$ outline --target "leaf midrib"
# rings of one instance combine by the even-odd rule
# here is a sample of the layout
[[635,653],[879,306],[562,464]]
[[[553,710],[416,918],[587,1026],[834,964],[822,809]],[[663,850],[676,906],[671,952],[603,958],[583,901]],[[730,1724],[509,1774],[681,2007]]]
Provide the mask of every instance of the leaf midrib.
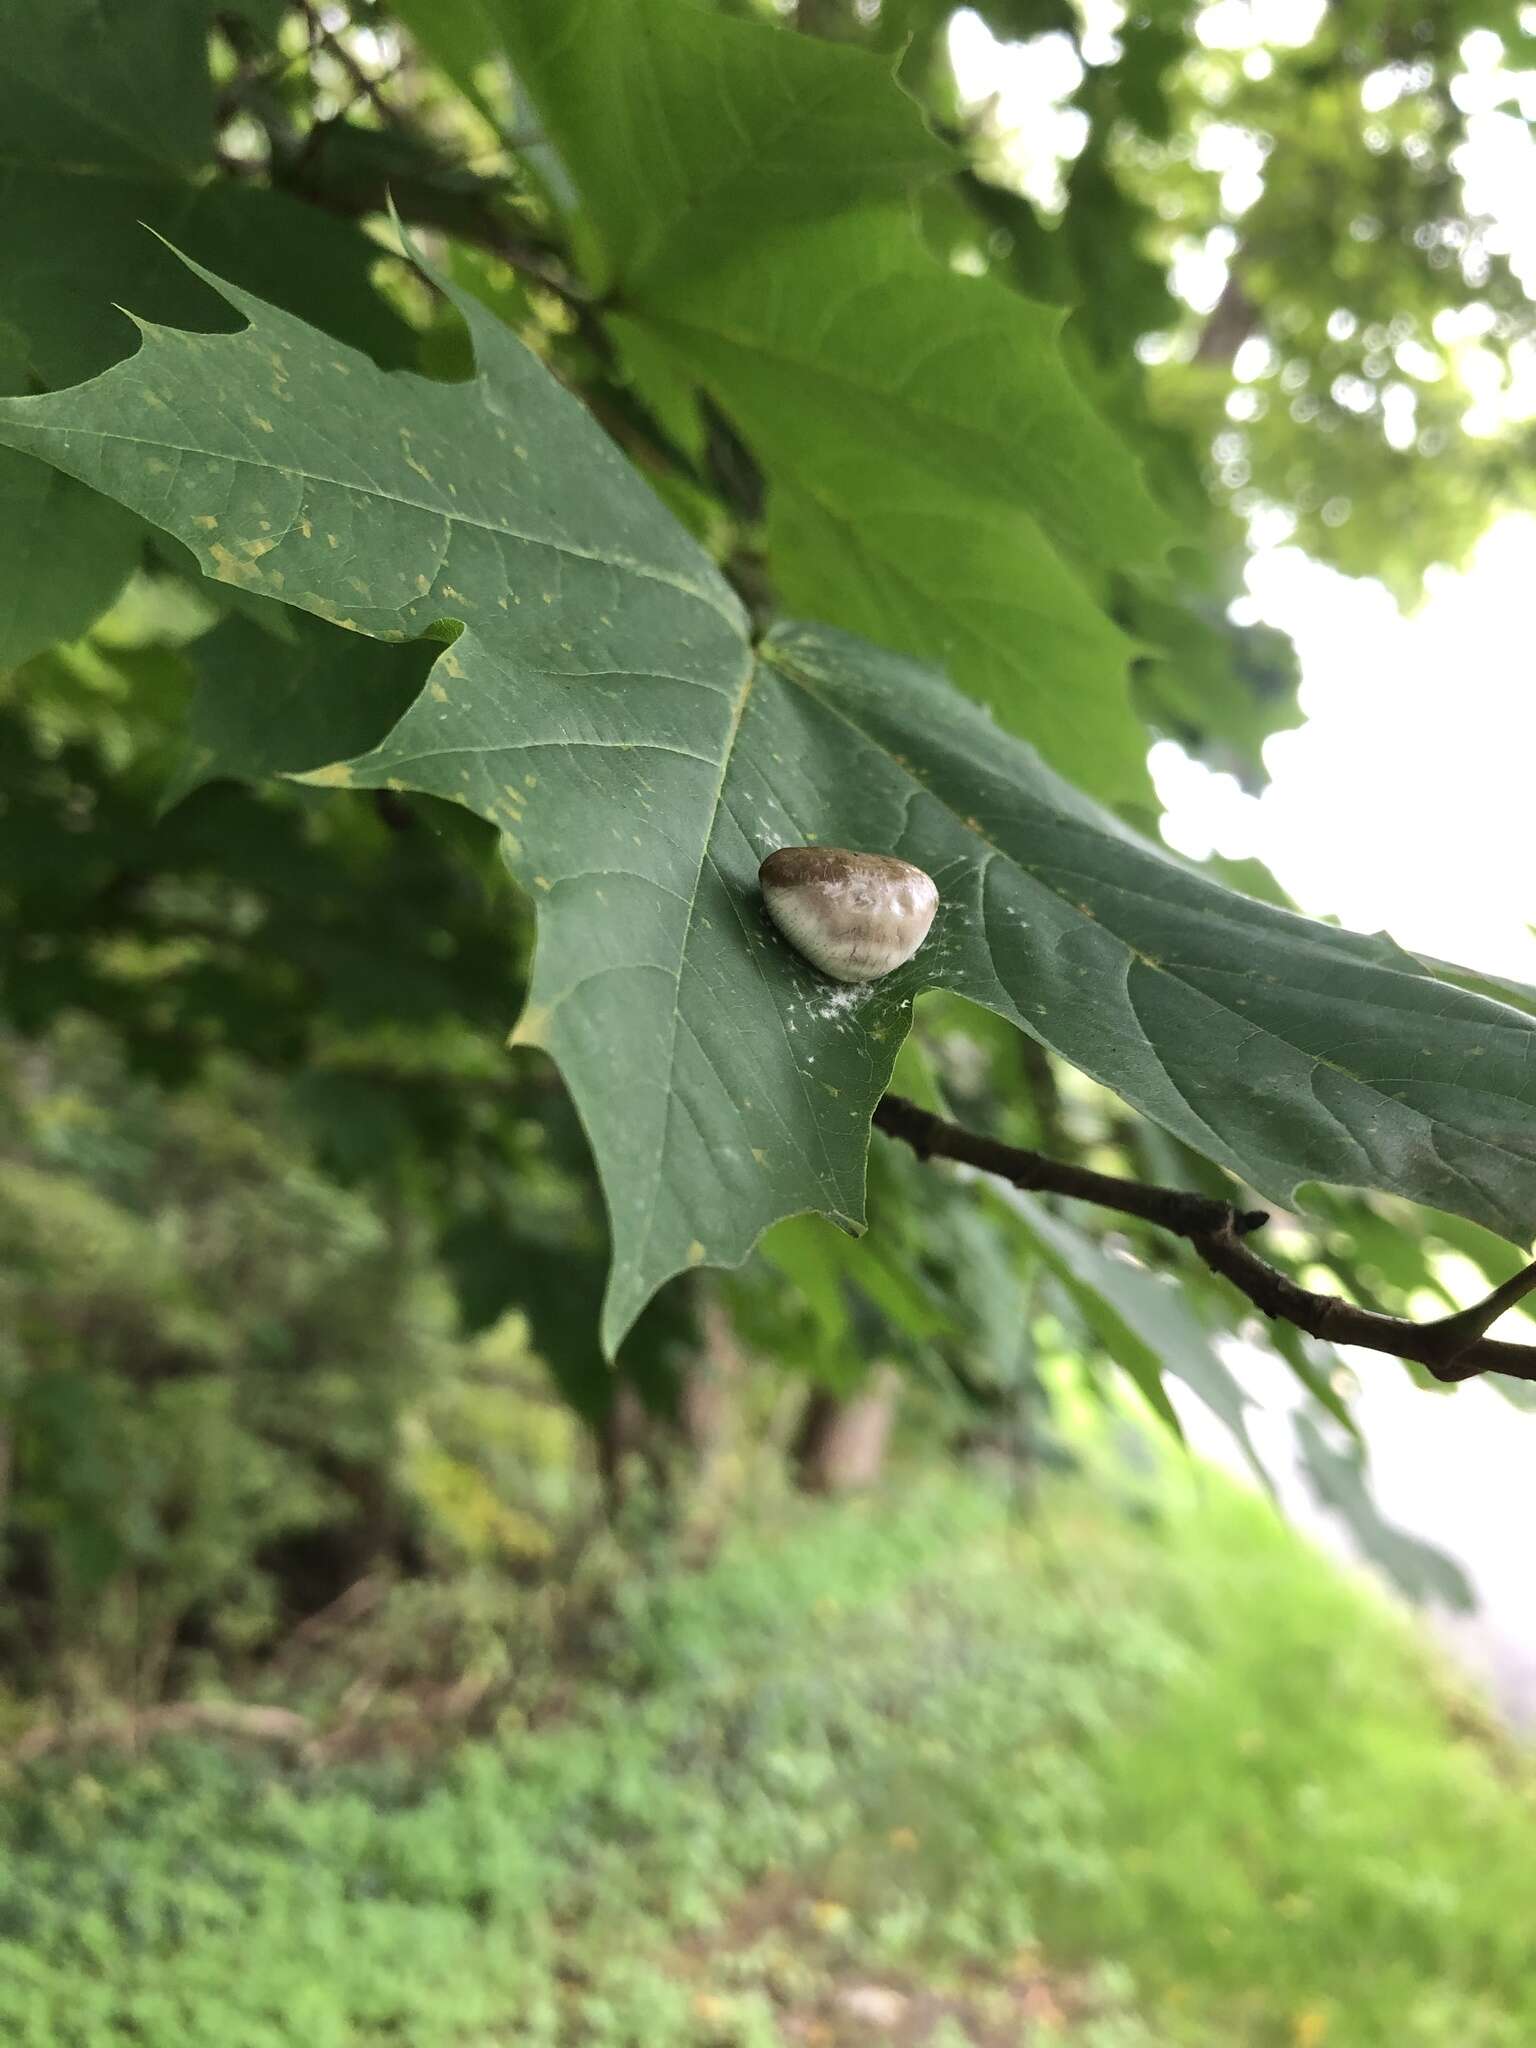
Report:
[[700,837],[698,858],[686,906],[675,971],[670,974],[674,995],[666,1052],[665,1112],[661,1144],[657,1149],[640,1248],[632,1263],[636,1270],[643,1271],[654,1233],[671,1139],[671,1125],[677,1099],[674,1084],[683,978],[696,925],[698,895],[723,801],[724,792],[745,709],[756,679],[757,661],[754,647],[742,641],[743,674],[735,694],[729,723],[724,738],[706,826]]

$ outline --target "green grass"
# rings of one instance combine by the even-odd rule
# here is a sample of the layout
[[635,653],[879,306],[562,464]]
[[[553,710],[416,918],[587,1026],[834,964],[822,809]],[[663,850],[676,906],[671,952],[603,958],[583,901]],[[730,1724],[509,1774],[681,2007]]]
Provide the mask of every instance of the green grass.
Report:
[[1536,2040],[1536,1801],[1525,1765],[1451,1726],[1439,1687],[1394,1619],[1315,1560],[1258,1505],[1218,1486],[1135,1525],[1066,1494],[1023,1531],[981,1492],[950,1483],[844,1509],[808,1508],[741,1537],[711,1571],[632,1589],[599,1682],[585,1682],[565,1718],[438,1759],[301,1771],[211,1744],[167,1744],[148,1758],[39,1763],[8,1782],[0,1807],[0,2039],[33,2048],[786,2048],[786,2044],[1057,2042],[1091,2048],[1520,2048]]

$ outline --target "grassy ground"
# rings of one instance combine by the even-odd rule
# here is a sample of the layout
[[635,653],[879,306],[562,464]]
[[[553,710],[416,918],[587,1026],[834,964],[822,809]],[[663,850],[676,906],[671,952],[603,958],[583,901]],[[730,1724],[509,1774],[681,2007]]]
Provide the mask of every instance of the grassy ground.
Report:
[[1118,1521],[1067,1493],[1021,1530],[984,1493],[949,1483],[846,1509],[809,1509],[743,1538],[709,1571],[634,1592],[605,1671],[561,1718],[421,1763],[349,1765],[306,1773],[210,1743],[169,1743],[146,1758],[50,1759],[13,1776],[0,1794],[0,2039],[41,2048],[784,2048],[784,2044],[1102,2048],[1510,2048],[1536,2042],[1536,1776],[1461,1715],[1395,1622],[1287,1537],[1262,1506],[1214,1485],[1142,1524]]

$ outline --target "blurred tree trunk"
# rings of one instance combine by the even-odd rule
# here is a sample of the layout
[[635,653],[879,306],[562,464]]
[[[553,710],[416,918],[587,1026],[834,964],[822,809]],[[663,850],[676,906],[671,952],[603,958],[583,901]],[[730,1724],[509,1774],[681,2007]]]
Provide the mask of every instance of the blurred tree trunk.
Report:
[[703,1293],[697,1306],[699,1348],[676,1373],[675,1393],[666,1413],[648,1404],[633,1384],[621,1378],[595,1434],[599,1475],[610,1514],[622,1508],[626,1494],[626,1463],[631,1456],[639,1456],[659,1496],[673,1492],[681,1468],[691,1482],[709,1478],[735,1436],[738,1388],[744,1361],[728,1314],[716,1295]]
[[797,1482],[805,1491],[831,1495],[854,1491],[874,1484],[880,1476],[899,1400],[901,1376],[893,1366],[874,1367],[860,1392],[848,1398],[818,1389],[808,1398],[792,1454]]

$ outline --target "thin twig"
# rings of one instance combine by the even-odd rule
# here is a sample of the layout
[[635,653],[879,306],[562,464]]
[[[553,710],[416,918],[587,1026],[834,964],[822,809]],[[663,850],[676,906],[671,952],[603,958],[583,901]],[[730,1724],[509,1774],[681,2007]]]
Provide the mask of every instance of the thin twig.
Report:
[[896,1096],[886,1096],[875,1109],[875,1124],[925,1158],[946,1158],[996,1175],[1025,1191],[1055,1193],[1130,1214],[1186,1239],[1209,1268],[1229,1281],[1266,1316],[1291,1323],[1312,1336],[1421,1363],[1442,1383],[1455,1383],[1489,1371],[1536,1383],[1536,1348],[1490,1339],[1484,1334],[1497,1317],[1536,1288],[1536,1264],[1529,1265],[1473,1307],[1424,1325],[1365,1309],[1344,1300],[1301,1287],[1257,1255],[1244,1240],[1269,1220],[1266,1212],[1240,1210],[1232,1204],[1189,1192],[1102,1174],[969,1131]]
[[402,117],[383,97],[381,88],[384,81],[375,79],[368,73],[355,54],[339,35],[326,28],[311,0],[303,0],[302,11],[310,30],[311,50],[321,45],[340,63],[357,89],[357,97],[364,99],[371,105],[385,128],[402,126]]

